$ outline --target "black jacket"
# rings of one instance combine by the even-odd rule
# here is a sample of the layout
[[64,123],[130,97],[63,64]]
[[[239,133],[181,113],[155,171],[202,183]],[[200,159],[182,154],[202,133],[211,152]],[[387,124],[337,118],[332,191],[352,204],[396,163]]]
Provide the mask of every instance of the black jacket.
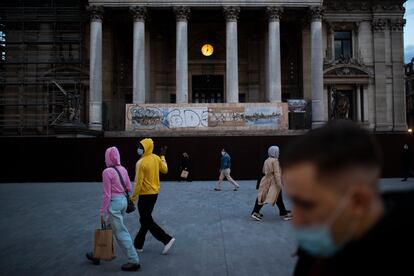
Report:
[[299,258],[294,273],[295,276],[322,275],[349,276],[362,275],[366,276],[371,275],[414,275],[414,255],[411,251],[414,247],[414,191],[408,192],[398,192],[388,193],[384,195],[384,199],[386,208],[386,213],[382,219],[360,240],[349,243],[333,257],[326,259],[311,257],[304,252],[299,250],[298,254]]

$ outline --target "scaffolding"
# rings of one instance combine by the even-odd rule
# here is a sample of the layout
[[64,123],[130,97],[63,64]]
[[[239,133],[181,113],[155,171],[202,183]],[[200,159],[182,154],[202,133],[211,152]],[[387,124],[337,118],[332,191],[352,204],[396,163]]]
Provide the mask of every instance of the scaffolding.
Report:
[[87,17],[85,13],[86,1],[52,0],[12,0],[1,0],[0,5],[0,130],[0,135],[16,135],[20,136],[35,135],[54,135],[54,126],[63,122],[62,113],[67,112],[67,104],[74,104],[68,97],[76,99],[76,103],[79,105],[77,119],[80,123],[85,121],[85,105],[89,79],[87,71],[88,62],[85,58],[84,30]]

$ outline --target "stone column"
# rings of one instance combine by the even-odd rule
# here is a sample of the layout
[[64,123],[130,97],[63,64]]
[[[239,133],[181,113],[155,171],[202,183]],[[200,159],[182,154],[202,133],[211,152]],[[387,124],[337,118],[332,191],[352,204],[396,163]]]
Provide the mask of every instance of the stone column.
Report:
[[89,99],[89,128],[93,130],[102,130],[102,25],[103,7],[99,6],[89,6],[88,10],[90,11],[91,20],[90,31],[90,76]]
[[133,104],[142,104],[146,102],[146,85],[145,78],[146,80],[145,64],[146,66],[145,57],[145,22],[147,11],[145,7],[130,7],[130,10],[133,16],[134,21],[133,34]]
[[238,72],[238,52],[237,29],[237,22],[240,9],[239,7],[224,7],[224,11],[226,22],[226,103],[238,103],[239,101]]
[[190,9],[187,7],[175,7],[174,12],[176,16],[176,103],[188,103],[188,44],[187,23],[190,12]]
[[374,18],[372,25],[373,29],[374,37],[374,60],[375,82],[375,101],[374,99],[375,107],[375,130],[380,131],[387,131],[391,130],[391,126],[388,121],[387,114],[387,104],[386,81],[386,69],[385,30],[387,26],[386,20],[381,18]]
[[267,7],[268,23],[268,62],[267,66],[268,74],[267,72],[268,78],[267,77],[268,85],[268,91],[267,100],[270,102],[281,102],[282,98],[281,83],[281,73],[280,50],[280,19],[283,9],[278,7]]
[[323,8],[319,6],[315,6],[310,8],[311,21],[311,83],[312,105],[312,128],[314,128],[323,125],[325,121],[325,109],[324,100],[323,77],[323,58],[322,35],[322,18]]
[[395,131],[406,131],[407,127],[406,116],[405,88],[404,81],[405,76],[404,67],[404,49],[403,34],[403,30],[405,23],[405,19],[397,19],[391,20],[390,24],[391,30],[391,59],[392,65],[393,87],[393,124],[394,122],[393,129]]

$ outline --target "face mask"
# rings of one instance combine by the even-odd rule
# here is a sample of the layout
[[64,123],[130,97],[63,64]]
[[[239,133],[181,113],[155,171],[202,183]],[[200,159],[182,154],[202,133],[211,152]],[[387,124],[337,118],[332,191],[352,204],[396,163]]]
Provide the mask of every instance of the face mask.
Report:
[[225,152],[221,152],[221,155],[224,156],[225,154]]
[[330,229],[338,217],[344,210],[349,197],[347,195],[342,201],[339,206],[335,211],[332,217],[328,219],[326,223],[318,225],[303,227],[299,229],[295,229],[295,235],[299,246],[304,250],[311,255],[315,256],[328,257],[332,256],[344,246],[335,244],[330,232]]
[[138,148],[137,152],[139,156],[143,155],[144,154],[144,150],[142,148]]

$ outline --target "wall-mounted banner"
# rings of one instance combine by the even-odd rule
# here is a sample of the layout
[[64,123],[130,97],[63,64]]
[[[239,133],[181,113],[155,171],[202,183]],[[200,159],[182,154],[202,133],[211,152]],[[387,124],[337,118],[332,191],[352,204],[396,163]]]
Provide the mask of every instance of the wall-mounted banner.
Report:
[[245,104],[130,104],[126,105],[126,131],[146,130],[193,129],[206,129],[210,128],[231,129],[263,129],[288,130],[288,107],[286,103],[247,103]]
[[290,99],[286,102],[288,102],[288,106],[289,112],[298,113],[302,113],[306,112],[307,104],[308,104],[306,100],[302,99]]

